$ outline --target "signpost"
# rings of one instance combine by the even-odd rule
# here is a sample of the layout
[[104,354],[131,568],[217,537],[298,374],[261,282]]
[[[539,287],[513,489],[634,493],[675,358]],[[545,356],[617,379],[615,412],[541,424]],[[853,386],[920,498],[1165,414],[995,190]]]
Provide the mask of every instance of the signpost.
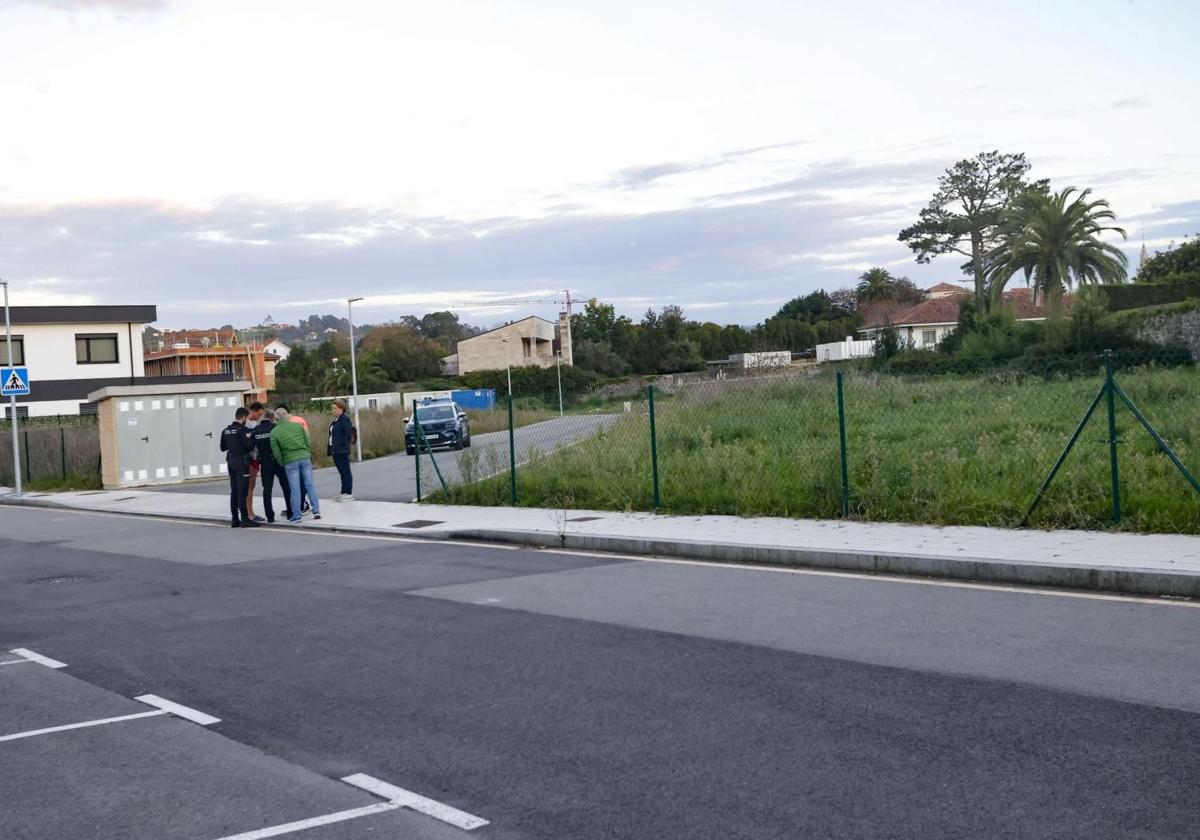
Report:
[[[22,495],[21,473],[16,396],[29,394],[29,385],[28,374],[25,368],[4,368],[0,374],[0,382],[3,386],[3,395],[10,395],[9,421],[11,429],[13,456],[14,484],[15,493],[18,498]],[[0,284],[4,289],[4,306],[6,341],[6,362],[11,365],[13,360],[13,348],[9,307],[8,282],[0,280]]]

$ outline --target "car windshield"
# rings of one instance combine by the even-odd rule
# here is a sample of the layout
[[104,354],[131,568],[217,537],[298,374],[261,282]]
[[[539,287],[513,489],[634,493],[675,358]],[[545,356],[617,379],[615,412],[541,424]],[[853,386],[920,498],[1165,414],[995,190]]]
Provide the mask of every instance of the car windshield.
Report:
[[453,419],[456,416],[453,407],[446,405],[436,405],[432,406],[419,407],[417,410],[417,418],[423,422]]

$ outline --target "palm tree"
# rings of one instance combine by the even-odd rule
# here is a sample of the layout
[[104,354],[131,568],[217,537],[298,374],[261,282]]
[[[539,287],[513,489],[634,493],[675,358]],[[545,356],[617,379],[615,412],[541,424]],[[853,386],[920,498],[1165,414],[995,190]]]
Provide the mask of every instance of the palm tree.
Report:
[[1001,245],[989,256],[988,287],[994,302],[1000,300],[1007,283],[1016,272],[1023,272],[1027,283],[1034,288],[1034,302],[1043,301],[1053,309],[1057,308],[1065,291],[1076,285],[1095,283],[1120,283],[1125,281],[1127,258],[1120,249],[1099,237],[1106,232],[1115,232],[1124,239],[1126,235],[1122,228],[1104,224],[1116,218],[1105,200],[1089,200],[1091,189],[1081,191],[1070,186],[1055,195],[1031,190],[1015,200],[1001,226]]
[[897,299],[899,291],[896,281],[885,268],[875,267],[864,272],[860,277],[856,289],[856,294],[858,302],[883,301],[893,301]]

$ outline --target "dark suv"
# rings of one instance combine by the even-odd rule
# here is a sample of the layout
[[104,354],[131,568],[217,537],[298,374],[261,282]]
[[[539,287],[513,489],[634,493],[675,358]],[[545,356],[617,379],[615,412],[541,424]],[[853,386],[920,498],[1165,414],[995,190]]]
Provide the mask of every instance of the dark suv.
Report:
[[[458,450],[471,446],[471,440],[468,416],[450,399],[426,399],[415,404],[415,419],[419,421],[423,438],[429,447],[445,446]],[[405,448],[408,455],[414,455],[416,451],[416,431],[413,417],[405,418]]]

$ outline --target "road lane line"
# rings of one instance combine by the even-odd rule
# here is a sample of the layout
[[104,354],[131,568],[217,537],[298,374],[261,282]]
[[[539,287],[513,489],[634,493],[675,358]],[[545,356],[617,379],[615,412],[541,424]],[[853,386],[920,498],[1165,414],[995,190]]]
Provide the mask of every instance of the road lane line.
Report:
[[315,828],[399,809],[400,803],[385,802],[278,825],[237,834],[224,836],[215,840],[260,840]]
[[155,707],[176,716],[203,726],[219,723],[220,719],[155,695],[149,694],[136,697],[134,699]]
[[0,742],[16,740],[59,732],[92,727],[155,716],[167,715],[166,710],[155,710],[126,715],[57,726],[0,736]]
[[67,667],[66,663],[38,654],[30,650],[21,648],[11,649],[10,652],[31,661],[53,669],[59,669]]
[[982,590],[1053,597],[1120,602],[1156,606],[1200,608],[1200,600],[1176,600],[1169,597],[1148,595],[1140,596],[1066,591],[1016,585],[990,584],[951,580],[901,576],[866,572],[841,571],[764,565],[757,564],[659,557],[564,549],[542,549],[542,553],[547,553],[676,565],[709,567],[735,570],[841,578],[888,583]]
[[362,789],[386,799],[391,803],[408,808],[465,830],[470,830],[487,825],[488,821],[431,799],[387,783],[368,775],[359,773],[340,779],[345,783]]
[[21,658],[23,659],[18,659],[0,662],[0,667],[8,665],[25,664],[34,664],[32,660]]

